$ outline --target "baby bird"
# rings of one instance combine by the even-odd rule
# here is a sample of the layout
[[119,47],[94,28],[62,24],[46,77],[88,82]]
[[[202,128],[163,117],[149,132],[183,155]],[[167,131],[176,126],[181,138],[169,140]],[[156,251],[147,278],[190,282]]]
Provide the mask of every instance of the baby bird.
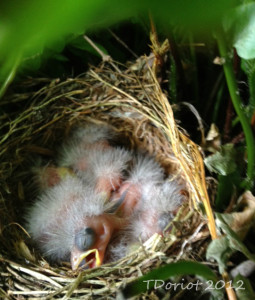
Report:
[[114,131],[109,127],[105,125],[100,125],[91,124],[76,129],[73,134],[68,140],[62,147],[59,154],[58,165],[62,167],[71,167],[75,170],[85,170],[87,167],[87,161],[86,157],[88,152],[95,151],[95,147],[101,146],[101,149],[111,147],[109,142],[115,135]]
[[108,262],[114,261],[123,258],[134,250],[138,248],[140,244],[144,242],[156,233],[163,236],[163,231],[174,217],[178,209],[186,199],[182,192],[184,186],[174,179],[170,178],[158,184],[148,182],[144,183],[141,189],[141,197],[135,207],[129,219],[128,223],[112,240],[107,249],[106,257]]
[[114,138],[114,132],[110,130],[110,128],[106,126],[100,127],[96,125],[91,125],[84,128],[80,128],[75,131],[73,136],[68,143],[64,145],[58,162],[59,166],[71,168],[84,182],[95,186],[96,191],[103,193],[109,198],[112,192],[118,189],[123,179],[125,171],[132,156],[130,152],[122,148],[110,146],[109,139]]
[[111,238],[125,223],[125,219],[120,219],[115,215],[107,213],[107,206],[105,203],[105,199],[102,195],[97,193],[89,186],[84,186],[84,184],[79,178],[72,176],[66,176],[59,184],[47,189],[37,200],[28,213],[26,218],[27,222],[27,229],[33,239],[42,251],[50,260],[55,262],[64,261],[70,259],[72,268],[75,271],[85,259],[90,262],[90,267],[98,266],[102,264],[107,246]]
[[135,240],[140,240],[144,242],[155,233],[162,235],[164,230],[173,218],[179,208],[185,200],[185,195],[182,193],[185,187],[176,180],[172,178],[169,178],[160,184],[153,184],[147,183],[143,185],[142,190],[142,198],[135,212],[130,219],[129,225],[131,233],[132,238]]
[[87,168],[84,170],[77,170],[76,173],[83,181],[95,186],[95,189],[97,192],[105,194],[105,195],[108,200],[113,192],[119,189],[125,176],[125,173],[132,159],[132,154],[128,151],[122,148],[118,147],[113,147],[105,149],[100,145],[95,146],[93,151],[88,151],[86,156],[87,164]]
[[143,196],[144,191],[143,190],[145,185],[155,185],[163,181],[164,175],[164,171],[160,165],[156,162],[154,158],[149,156],[138,153],[135,157],[133,161],[133,165],[130,170],[127,178],[122,184],[117,192],[112,195],[112,201],[118,200],[121,204],[119,209],[124,217],[128,217],[132,215],[132,214],[139,205]]

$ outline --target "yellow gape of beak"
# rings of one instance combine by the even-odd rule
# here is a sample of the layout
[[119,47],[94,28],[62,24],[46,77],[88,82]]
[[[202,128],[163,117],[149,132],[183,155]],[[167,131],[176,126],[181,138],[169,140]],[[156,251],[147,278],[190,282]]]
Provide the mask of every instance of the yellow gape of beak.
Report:
[[80,254],[75,260],[74,258],[73,265],[73,270],[77,270],[79,266],[83,260],[84,259],[89,255],[92,253],[95,253],[96,267],[101,265],[102,263],[100,259],[99,253],[98,249],[93,249],[89,250]]

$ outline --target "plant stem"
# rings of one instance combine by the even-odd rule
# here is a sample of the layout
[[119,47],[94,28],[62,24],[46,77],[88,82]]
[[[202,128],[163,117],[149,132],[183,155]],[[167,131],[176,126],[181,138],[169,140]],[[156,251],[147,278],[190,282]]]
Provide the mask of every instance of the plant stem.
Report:
[[254,156],[254,140],[252,130],[247,118],[242,108],[242,102],[239,93],[234,72],[231,61],[228,55],[225,39],[221,31],[217,31],[216,34],[220,55],[226,61],[223,63],[223,67],[227,83],[228,88],[234,108],[239,118],[245,137],[247,149],[247,155],[248,159],[247,168],[248,182],[245,183],[245,187],[249,189],[252,185],[253,179],[253,172],[255,159]]
[[20,60],[21,56],[19,55],[18,54],[9,71],[5,73],[7,73],[6,75],[3,71],[3,73],[5,76],[4,82],[1,84],[0,85],[0,99],[2,98],[6,91],[9,86],[12,82],[15,77],[18,67],[20,63]]

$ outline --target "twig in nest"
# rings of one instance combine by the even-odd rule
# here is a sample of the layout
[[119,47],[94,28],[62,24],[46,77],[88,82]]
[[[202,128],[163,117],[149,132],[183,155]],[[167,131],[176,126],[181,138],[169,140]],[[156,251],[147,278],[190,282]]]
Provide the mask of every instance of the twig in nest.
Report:
[[83,36],[86,41],[97,51],[102,58],[103,62],[107,62],[111,64],[115,69],[117,72],[121,73],[121,72],[117,66],[113,63],[113,60],[111,56],[109,55],[107,55],[100,50],[96,45],[88,36],[85,35]]
[[131,49],[129,48],[127,44],[116,35],[112,30],[108,29],[108,30],[113,37],[126,49],[133,55],[136,59],[139,58],[137,54]]

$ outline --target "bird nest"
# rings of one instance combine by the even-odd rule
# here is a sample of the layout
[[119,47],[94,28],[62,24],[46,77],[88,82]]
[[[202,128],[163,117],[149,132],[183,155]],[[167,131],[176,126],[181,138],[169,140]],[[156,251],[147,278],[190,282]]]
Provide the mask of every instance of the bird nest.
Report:
[[[203,217],[195,209],[203,204],[210,220],[210,207],[205,184],[203,161],[197,146],[177,127],[169,101],[163,92],[150,66],[152,58],[142,57],[135,64],[121,65],[111,61],[92,68],[86,73],[76,78],[64,81],[44,79],[28,79],[3,99],[2,106],[8,112],[2,116],[0,144],[0,171],[1,188],[0,215],[0,294],[7,299],[41,298],[45,299],[60,298],[65,299],[112,298],[127,284],[148,271],[165,264],[183,259],[201,260],[204,253],[204,244],[209,233]],[[31,246],[29,236],[24,227],[24,211],[31,203],[35,196],[31,169],[40,156],[43,161],[54,161],[57,148],[73,128],[88,122],[110,125],[118,134],[120,143],[131,149],[142,149],[154,156],[163,167],[166,173],[180,175],[187,188],[187,202],[181,208],[172,223],[171,230],[167,231],[163,237],[156,234],[123,259],[91,269],[73,272],[68,265],[51,265]],[[147,295],[153,297],[154,293],[148,291]],[[208,226],[213,236],[213,226]],[[10,111],[10,107],[15,107],[15,112]]]

